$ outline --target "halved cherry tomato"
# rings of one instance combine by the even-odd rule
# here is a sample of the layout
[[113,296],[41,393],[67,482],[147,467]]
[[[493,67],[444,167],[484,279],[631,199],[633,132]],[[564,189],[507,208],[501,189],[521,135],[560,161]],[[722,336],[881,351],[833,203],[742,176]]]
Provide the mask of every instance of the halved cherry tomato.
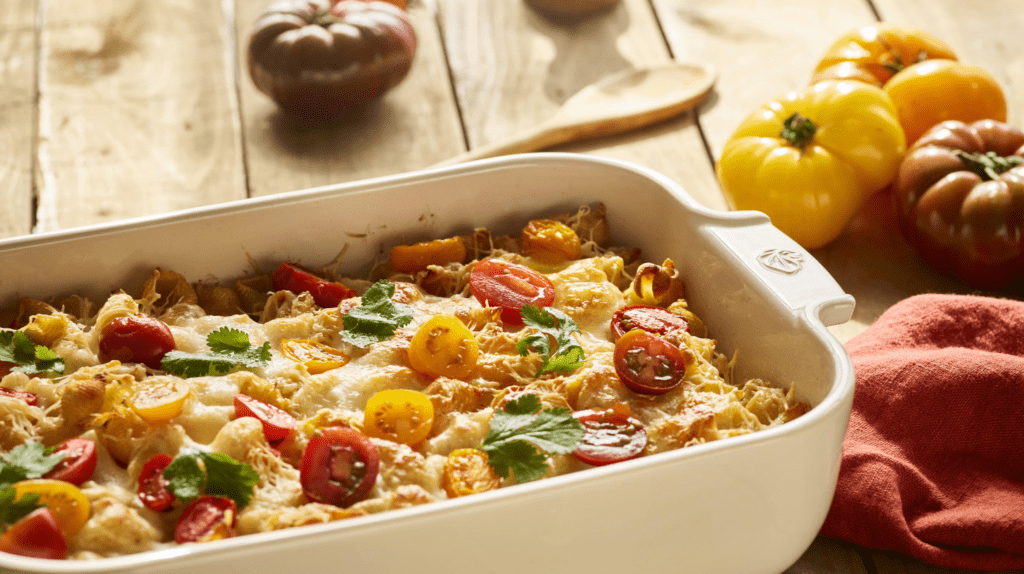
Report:
[[16,500],[29,493],[34,493],[40,496],[39,503],[49,508],[61,531],[66,536],[70,536],[78,532],[89,519],[91,508],[89,501],[77,486],[65,481],[40,478],[20,481],[14,484]]
[[541,307],[550,306],[554,300],[554,286],[548,278],[524,266],[495,259],[486,259],[475,264],[469,279],[470,291],[482,304],[501,308],[503,321],[512,325],[522,325],[521,308],[526,305]]
[[614,366],[619,377],[626,386],[635,392],[645,394],[659,394],[666,393],[680,384],[685,373],[686,365],[686,358],[680,350],[660,337],[639,329],[636,329],[625,334],[616,342],[614,352]]
[[55,452],[65,455],[60,463],[44,475],[43,478],[65,481],[76,485],[80,485],[91,478],[95,470],[97,462],[96,444],[91,440],[79,438],[72,438],[60,444]]
[[479,355],[478,343],[472,332],[456,317],[448,315],[437,315],[421,325],[413,336],[409,348],[409,358],[411,366],[417,371],[431,377],[443,376],[456,379],[464,379],[470,376],[475,370]]
[[368,437],[348,427],[330,427],[319,430],[310,440],[303,455],[300,473],[300,482],[307,497],[313,501],[345,507],[363,499],[375,484],[379,468],[379,455],[377,447]]
[[281,344],[281,351],[283,356],[297,362],[304,364],[310,374],[319,374],[343,366],[352,359],[345,352],[314,341],[302,339],[282,339]]
[[162,474],[174,459],[169,454],[157,454],[150,458],[144,465],[138,480],[138,496],[143,505],[152,510],[159,512],[169,508],[175,499],[174,495],[168,490],[168,483]]
[[99,357],[101,361],[117,360],[123,363],[127,362],[142,363],[153,369],[161,369],[161,359],[170,351],[176,349],[176,343],[168,326],[160,320],[143,315],[118,317],[109,322],[101,332],[99,344]]
[[236,503],[232,499],[223,497],[206,495],[199,498],[187,507],[178,521],[175,530],[175,541],[180,544],[191,542],[206,542],[231,537],[235,535],[234,527],[237,517]]
[[500,487],[500,478],[489,463],[489,457],[487,453],[481,450],[473,448],[454,449],[448,456],[443,467],[442,485],[449,497],[453,498],[492,490]]
[[241,417],[254,417],[262,423],[264,434],[269,442],[277,441],[285,438],[297,428],[297,420],[291,415],[278,407],[263,402],[244,394],[235,394],[234,401],[236,418]]
[[433,424],[434,414],[433,404],[425,394],[417,391],[402,389],[392,389],[378,392],[368,400],[364,413],[363,427],[367,434],[374,437],[409,445],[413,445],[425,439],[430,432]]
[[689,323],[685,318],[660,307],[645,305],[635,305],[622,308],[613,315],[610,325],[613,334],[616,340],[633,329],[640,329],[658,335],[663,335],[676,330],[683,330],[689,332]]
[[272,274],[272,286],[275,291],[287,290],[297,294],[304,292],[309,292],[316,304],[322,307],[336,307],[341,301],[356,296],[355,291],[337,282],[332,282],[316,276],[311,273],[289,263],[283,261]]
[[579,236],[573,229],[560,222],[553,220],[532,220],[521,233],[522,254],[538,259],[543,262],[553,264],[579,259],[581,250],[581,244]]
[[0,388],[0,396],[5,396],[21,400],[34,407],[38,401],[38,397],[33,393],[13,390],[4,388]]
[[46,507],[41,507],[33,511],[16,522],[0,535],[0,551],[28,557],[50,559],[65,559],[68,551],[66,539],[50,509]]
[[615,409],[593,409],[578,412],[573,415],[584,427],[585,433],[574,452],[575,456],[585,463],[598,466],[610,464],[634,458],[644,451],[647,441],[647,434],[641,421]]
[[431,265],[444,265],[455,262],[462,262],[466,257],[466,250],[465,245],[461,237],[453,237],[408,245],[401,245],[393,247],[389,256],[389,265],[396,270],[405,273],[414,273],[425,270]]
[[131,399],[130,406],[138,415],[150,424],[159,424],[170,420],[178,416],[182,413],[185,401],[191,393],[191,386],[185,380],[170,380],[154,383],[146,386]]

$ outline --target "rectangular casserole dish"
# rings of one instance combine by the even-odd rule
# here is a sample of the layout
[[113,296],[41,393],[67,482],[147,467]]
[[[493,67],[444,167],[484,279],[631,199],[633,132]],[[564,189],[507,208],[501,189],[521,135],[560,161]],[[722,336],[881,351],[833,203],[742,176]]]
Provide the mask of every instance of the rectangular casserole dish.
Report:
[[498,233],[515,232],[530,218],[575,210],[580,204],[606,203],[615,246],[640,246],[647,262],[671,257],[682,272],[690,307],[703,319],[725,355],[739,351],[737,381],[757,375],[785,388],[795,383],[799,399],[812,404],[811,412],[781,427],[577,473],[462,498],[337,522],[88,562],[54,562],[0,553],[0,573],[112,573],[447,572],[631,572],[779,573],[796,561],[816,537],[832,499],[853,392],[854,371],[842,346],[824,327],[849,320],[855,303],[808,253],[755,212],[718,213],[703,208],[666,177],[630,163],[571,154],[529,154],[219,205],[117,223],[0,241],[0,305],[24,295],[39,298],[75,293],[100,298],[119,287],[135,293],[156,266],[180,272],[190,281],[231,279],[249,273],[252,259],[266,270],[287,259],[314,266],[327,264],[348,244],[341,271],[359,276],[397,244],[448,236],[484,225]]

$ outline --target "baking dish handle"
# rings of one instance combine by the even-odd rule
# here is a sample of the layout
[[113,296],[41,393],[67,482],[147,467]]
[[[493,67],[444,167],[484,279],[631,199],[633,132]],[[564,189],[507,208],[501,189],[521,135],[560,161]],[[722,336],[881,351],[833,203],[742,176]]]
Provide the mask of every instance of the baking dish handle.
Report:
[[706,231],[712,234],[727,248],[735,253],[752,281],[767,285],[791,310],[808,313],[826,326],[839,325],[851,319],[855,305],[855,299],[845,292],[823,266],[802,247],[771,224],[767,216],[758,212],[731,212],[707,227]]

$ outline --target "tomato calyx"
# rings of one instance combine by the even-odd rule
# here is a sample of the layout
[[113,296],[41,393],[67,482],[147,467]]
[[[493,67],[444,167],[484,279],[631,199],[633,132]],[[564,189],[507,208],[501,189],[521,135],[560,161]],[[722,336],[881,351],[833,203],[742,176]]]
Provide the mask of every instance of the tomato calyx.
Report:
[[791,145],[798,148],[803,151],[812,140],[817,130],[817,126],[809,119],[803,116],[799,112],[795,112],[783,121],[783,128],[778,136],[784,139]]
[[994,151],[990,151],[982,153],[974,153],[959,149],[955,149],[950,151],[961,160],[969,170],[981,177],[984,181],[997,180],[1002,173],[1024,164],[1024,157],[1018,156],[1011,156],[1005,157],[1001,156]]
[[138,480],[138,496],[143,505],[152,510],[159,512],[169,509],[176,498],[168,489],[168,481],[164,478],[163,473],[173,460],[171,456],[166,454],[157,454],[149,459],[144,465]]

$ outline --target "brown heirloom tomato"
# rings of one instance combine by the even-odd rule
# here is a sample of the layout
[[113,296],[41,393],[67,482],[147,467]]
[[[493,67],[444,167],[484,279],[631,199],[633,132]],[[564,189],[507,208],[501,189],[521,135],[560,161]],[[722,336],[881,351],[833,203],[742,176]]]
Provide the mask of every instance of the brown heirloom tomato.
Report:
[[893,195],[902,232],[929,264],[942,271],[954,274],[966,283],[979,287],[996,288],[1024,275],[1024,133],[1006,124],[990,119],[969,124],[957,121],[944,122],[931,129],[912,147],[903,161],[893,186]]
[[812,83],[827,79],[854,79],[882,87],[894,74],[911,65],[929,59],[957,59],[951,48],[939,39],[921,30],[912,27],[883,23],[877,23],[848,32],[839,38],[826,52],[819,63],[812,78]]
[[248,45],[248,63],[250,74],[256,87],[273,99],[283,108],[300,116],[313,119],[332,115],[380,96],[403,80],[410,70],[417,43],[411,22],[403,10],[387,2],[348,0],[333,2],[326,0],[282,0],[269,6],[256,22]]

